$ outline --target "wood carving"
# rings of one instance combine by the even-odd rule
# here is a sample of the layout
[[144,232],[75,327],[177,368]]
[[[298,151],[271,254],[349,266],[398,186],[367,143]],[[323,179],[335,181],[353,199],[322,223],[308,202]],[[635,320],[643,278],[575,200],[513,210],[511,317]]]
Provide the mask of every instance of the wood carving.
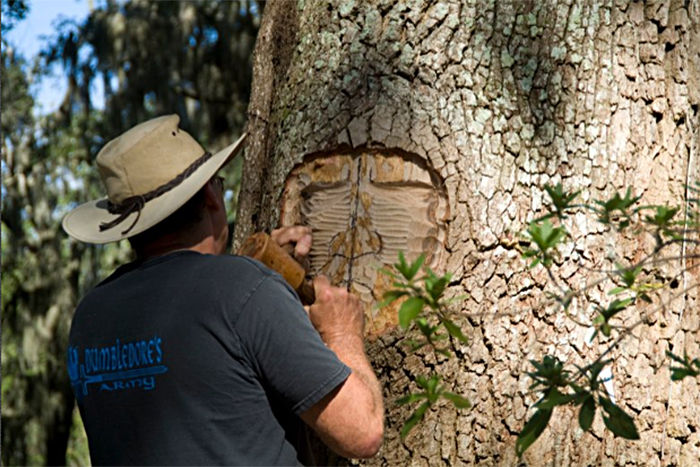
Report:
[[438,272],[443,269],[447,254],[445,247],[448,205],[440,178],[429,169],[422,159],[400,152],[365,150],[329,155],[311,156],[293,170],[287,179],[282,201],[281,225],[303,224],[312,227],[314,240],[310,254],[311,274],[321,273],[328,276],[334,284],[346,287],[360,297],[366,305],[367,326],[366,333],[375,336],[396,325],[398,304],[392,309],[378,310],[373,306],[391,286],[390,280],[378,270],[397,261],[399,251],[403,251],[409,261],[425,253],[426,264]]

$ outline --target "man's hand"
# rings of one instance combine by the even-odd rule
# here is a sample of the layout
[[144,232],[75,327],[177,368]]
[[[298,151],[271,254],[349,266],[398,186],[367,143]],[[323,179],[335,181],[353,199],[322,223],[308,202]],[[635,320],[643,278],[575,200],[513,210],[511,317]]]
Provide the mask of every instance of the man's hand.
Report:
[[321,336],[324,342],[328,345],[339,339],[363,339],[364,329],[364,315],[363,306],[359,298],[342,288],[332,286],[326,277],[320,275],[315,277],[313,282],[316,299],[315,303],[308,308],[309,316],[312,323]]
[[307,256],[310,251],[312,243],[312,232],[311,228],[304,226],[297,225],[293,226],[283,227],[273,230],[270,235],[271,239],[286,250],[308,272],[309,268],[309,262]]

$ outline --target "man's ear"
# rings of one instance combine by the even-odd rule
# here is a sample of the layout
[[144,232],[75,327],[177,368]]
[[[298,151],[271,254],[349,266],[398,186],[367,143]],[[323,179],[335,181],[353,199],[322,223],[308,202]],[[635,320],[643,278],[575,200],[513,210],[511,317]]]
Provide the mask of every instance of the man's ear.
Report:
[[214,185],[210,179],[203,188],[205,196],[205,204],[209,207],[219,209],[223,207],[222,196],[218,189]]

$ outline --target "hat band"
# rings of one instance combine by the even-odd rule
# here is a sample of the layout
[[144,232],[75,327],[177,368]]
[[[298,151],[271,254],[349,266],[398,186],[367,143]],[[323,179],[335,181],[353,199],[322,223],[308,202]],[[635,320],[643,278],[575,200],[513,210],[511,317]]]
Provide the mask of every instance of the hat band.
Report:
[[182,172],[172,180],[143,195],[137,195],[126,198],[120,203],[116,204],[108,201],[107,209],[110,214],[120,215],[116,219],[107,223],[101,223],[99,227],[100,232],[110,229],[120,224],[130,215],[135,211],[137,212],[136,218],[130,227],[126,230],[122,232],[122,236],[128,234],[133,228],[139,220],[141,211],[147,202],[160,196],[168,192],[179,185],[193,173],[213,155],[209,152],[205,152],[201,157],[196,160]]

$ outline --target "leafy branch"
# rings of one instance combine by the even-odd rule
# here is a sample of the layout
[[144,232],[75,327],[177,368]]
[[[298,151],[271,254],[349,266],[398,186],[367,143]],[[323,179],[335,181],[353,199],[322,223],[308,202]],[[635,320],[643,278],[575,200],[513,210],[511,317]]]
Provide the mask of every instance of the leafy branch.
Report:
[[666,355],[681,366],[671,367],[671,377],[672,381],[679,381],[689,376],[694,377],[700,376],[700,358],[696,358],[691,361],[686,353],[682,358],[668,351],[667,350]]
[[[422,337],[418,340],[409,339],[405,341],[413,353],[427,345],[436,353],[451,359],[450,339],[454,338],[463,343],[468,343],[468,339],[456,323],[451,318],[448,308],[449,304],[462,297],[449,300],[443,296],[451,278],[450,273],[438,277],[430,268],[424,267],[425,256],[421,255],[411,263],[407,262],[402,252],[399,252],[399,263],[394,264],[393,270],[383,269],[379,271],[393,279],[393,289],[386,292],[378,306],[385,307],[400,299],[404,299],[399,310],[399,325],[404,330],[417,329]],[[409,394],[395,401],[399,406],[423,401],[406,421],[401,431],[401,439],[405,438],[413,427],[421,421],[429,408],[441,400],[446,400],[459,409],[471,408],[471,404],[469,400],[457,394],[447,391],[445,387],[439,384],[441,378],[437,373],[427,377],[422,375],[416,376],[416,383],[424,391]]]
[[[642,302],[652,304],[655,296],[665,289],[666,284],[641,279],[646,267],[678,260],[682,265],[682,275],[694,267],[685,267],[686,255],[670,258],[659,257],[662,250],[671,245],[697,244],[697,240],[688,236],[698,230],[698,200],[691,200],[685,220],[677,220],[680,207],[658,206],[637,206],[641,196],[633,196],[629,188],[623,197],[618,193],[608,200],[597,200],[594,205],[573,205],[574,200],[580,192],[572,193],[565,191],[559,183],[556,187],[546,186],[545,190],[550,196],[551,212],[532,222],[524,235],[530,246],[522,252],[523,259],[531,260],[530,268],[542,264],[549,276],[562,293],[554,296],[569,318],[580,325],[586,325],[570,315],[567,310],[575,297],[588,297],[588,291],[610,279],[615,286],[607,294],[614,297],[608,304],[598,303],[593,308],[596,314],[590,323],[594,330],[591,341],[599,334],[608,339],[617,328],[619,335],[613,342],[594,362],[583,368],[579,367],[575,378],[555,357],[547,356],[540,362],[530,361],[537,370],[528,374],[535,381],[531,388],[542,392],[542,396],[535,406],[536,410],[517,437],[516,450],[520,457],[531,444],[535,442],[546,428],[555,407],[565,405],[580,406],[579,424],[583,431],[589,430],[598,407],[602,408],[604,425],[615,435],[628,439],[638,439],[639,435],[631,417],[616,405],[599,380],[600,371],[612,361],[603,359],[628,336],[636,326],[646,321],[647,314],[635,324],[627,327],[613,324],[621,312]],[[578,291],[567,290],[558,283],[553,265],[564,239],[572,238],[564,222],[580,207],[596,212],[598,221],[619,233],[633,227],[636,234],[651,234],[656,244],[652,253],[640,262],[627,266],[617,263],[608,276]],[[691,360],[687,355],[682,358],[670,353],[667,355],[682,366],[672,367],[672,380],[676,381],[686,377],[700,375],[700,359]],[[664,309],[669,302],[662,300],[653,311]],[[686,294],[696,284],[674,295],[678,297]]]
[[[641,324],[649,322],[650,316],[666,309],[671,302],[700,286],[696,283],[668,295],[661,295],[670,288],[676,288],[680,278],[700,265],[685,263],[700,256],[685,253],[686,245],[700,245],[700,240],[692,236],[698,232],[700,225],[699,201],[695,198],[688,199],[688,206],[685,210],[672,206],[639,206],[641,196],[633,196],[630,188],[624,194],[616,193],[608,200],[596,200],[591,204],[574,204],[581,191],[571,192],[558,185],[544,187],[550,199],[551,210],[530,223],[522,237],[522,258],[528,260],[530,269],[539,266],[544,267],[558,293],[549,293],[548,303],[556,303],[570,320],[593,331],[589,339],[612,339],[608,346],[590,364],[568,368],[554,356],[546,355],[541,361],[531,360],[534,371],[527,373],[534,382],[529,388],[541,395],[533,406],[535,410],[519,434],[516,443],[516,451],[519,457],[537,440],[547,427],[556,408],[567,405],[578,407],[578,423],[584,432],[589,431],[597,413],[601,413],[605,427],[616,436],[632,440],[640,438],[632,417],[617,405],[606,387],[607,379],[601,376],[612,361],[607,357]],[[448,311],[448,304],[460,298],[445,301],[444,293],[451,279],[450,273],[440,276],[424,266],[424,255],[409,264],[401,253],[393,269],[380,271],[393,279],[393,289],[386,292],[379,306],[385,306],[402,299],[398,319],[400,327],[408,332],[419,331],[420,339],[406,339],[412,353],[428,345],[434,353],[450,358],[453,338],[467,344],[467,338]],[[616,261],[610,270],[579,265],[582,270],[605,275],[578,290],[569,289],[557,276],[554,266],[561,266],[566,260],[559,251],[566,241],[575,240],[566,224],[572,215],[582,210],[594,214],[598,222],[618,234],[650,235],[654,242],[653,251],[635,263],[625,264]],[[470,408],[469,400],[445,390],[439,375],[417,376],[416,383],[422,390],[396,400],[401,405],[420,403],[404,424],[401,434],[402,440],[422,420],[427,410],[441,399],[449,400],[458,408]],[[700,376],[700,359],[669,353],[668,357],[677,365],[671,367],[673,381]],[[576,318],[569,310],[574,300],[580,298],[592,303],[593,314],[587,319]],[[622,325],[623,311],[647,304],[638,320],[630,325]],[[609,301],[592,299],[589,294],[609,280],[613,286],[607,293]],[[680,272],[670,278],[663,279],[659,267],[675,263],[681,264]],[[675,245],[682,246],[681,254],[662,256],[663,251]],[[700,193],[699,181],[688,192]]]
[[536,410],[519,434],[516,443],[516,451],[519,457],[536,441],[546,428],[555,408],[560,406],[571,405],[580,407],[578,419],[580,428],[585,432],[590,430],[598,407],[602,407],[604,425],[616,436],[632,440],[639,439],[639,435],[632,418],[622,409],[613,402],[604,385],[605,380],[600,377],[602,370],[612,361],[608,360],[599,360],[585,368],[578,367],[580,377],[572,377],[572,372],[566,369],[561,361],[554,356],[546,355],[541,362],[530,360],[536,371],[527,373],[534,381],[530,388],[541,392],[542,396],[534,406]]

